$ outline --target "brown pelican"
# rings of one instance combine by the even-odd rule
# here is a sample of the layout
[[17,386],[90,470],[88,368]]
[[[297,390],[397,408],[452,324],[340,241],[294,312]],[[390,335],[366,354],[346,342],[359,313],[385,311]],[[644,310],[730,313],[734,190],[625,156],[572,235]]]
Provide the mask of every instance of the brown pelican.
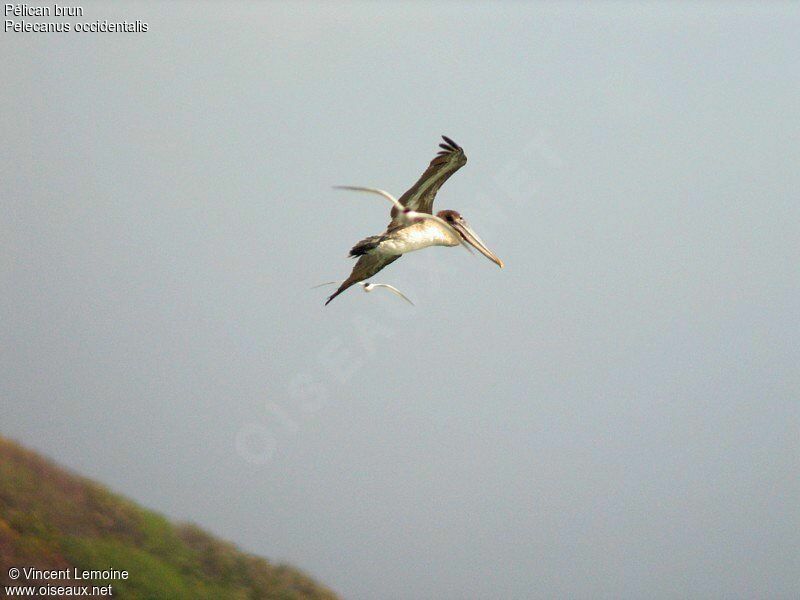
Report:
[[350,256],[358,259],[350,275],[328,299],[326,305],[352,285],[371,277],[406,253],[432,246],[456,246],[469,244],[502,268],[504,262],[490,250],[459,213],[453,210],[442,210],[433,216],[432,209],[436,194],[444,182],[467,162],[463,149],[448,137],[442,136],[445,142],[439,145],[442,149],[432,161],[417,182],[397,200],[389,193],[379,189],[349,186],[339,186],[343,189],[371,192],[382,195],[394,204],[391,213],[391,221],[383,234],[368,237],[356,244],[350,251]]

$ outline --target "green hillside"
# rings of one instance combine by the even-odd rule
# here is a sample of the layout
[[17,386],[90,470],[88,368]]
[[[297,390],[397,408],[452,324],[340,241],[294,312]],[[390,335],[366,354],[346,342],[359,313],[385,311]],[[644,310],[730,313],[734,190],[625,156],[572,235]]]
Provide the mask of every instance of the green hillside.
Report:
[[[8,570],[12,567],[35,567],[43,569],[126,569],[130,574],[129,579],[112,581],[114,598],[159,600],[236,599],[335,599],[336,595],[291,566],[273,564],[264,559],[243,553],[231,544],[219,541],[193,525],[174,525],[161,516],[110,492],[98,484],[70,473],[31,451],[0,437],[0,597],[4,597],[3,586],[9,584]],[[13,583],[22,585],[24,578]]]

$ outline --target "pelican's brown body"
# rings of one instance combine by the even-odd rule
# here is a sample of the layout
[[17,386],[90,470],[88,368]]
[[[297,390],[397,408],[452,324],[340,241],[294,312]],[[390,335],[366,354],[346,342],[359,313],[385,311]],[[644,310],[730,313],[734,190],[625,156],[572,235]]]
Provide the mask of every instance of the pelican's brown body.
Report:
[[350,256],[358,259],[349,277],[345,280],[334,294],[329,297],[327,304],[352,285],[371,277],[406,253],[432,246],[457,246],[462,242],[453,229],[448,230],[436,221],[426,220],[390,230],[381,235],[368,237],[356,244],[350,251]]
[[[350,275],[328,299],[326,305],[351,286],[371,277],[406,253],[432,246],[457,246],[466,241],[502,268],[503,262],[490,251],[458,212],[451,210],[444,210],[437,213],[438,221],[432,217],[413,219],[410,223],[394,208],[392,212],[392,219],[384,234],[369,237],[357,243],[350,251],[350,256],[358,259]],[[432,206],[437,191],[446,180],[467,161],[464,151],[452,140],[443,136],[446,144],[439,144],[443,149],[431,162],[428,168],[415,185],[398,200],[401,205],[418,213],[432,214]]]

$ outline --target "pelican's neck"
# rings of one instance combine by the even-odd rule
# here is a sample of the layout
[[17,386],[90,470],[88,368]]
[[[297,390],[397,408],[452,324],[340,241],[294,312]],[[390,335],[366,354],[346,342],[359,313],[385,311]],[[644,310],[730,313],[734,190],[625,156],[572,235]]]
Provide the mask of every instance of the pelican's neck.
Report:
[[422,222],[415,224],[413,227],[418,229],[421,234],[431,239],[432,245],[449,246],[458,246],[461,242],[460,237],[454,229],[434,220],[427,219]]

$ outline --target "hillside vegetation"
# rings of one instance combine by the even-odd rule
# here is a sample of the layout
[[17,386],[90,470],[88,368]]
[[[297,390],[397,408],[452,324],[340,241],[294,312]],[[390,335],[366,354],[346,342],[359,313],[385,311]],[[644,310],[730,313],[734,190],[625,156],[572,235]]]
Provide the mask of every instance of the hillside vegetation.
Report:
[[336,595],[291,566],[272,564],[265,559],[243,553],[232,545],[218,540],[193,525],[174,525],[158,514],[144,509],[91,481],[68,472],[40,456],[0,436],[0,583],[10,584],[7,574],[9,567],[105,569],[110,567],[129,571],[130,579],[113,581],[114,598],[155,600],[240,599],[298,600],[303,599],[334,600]]

